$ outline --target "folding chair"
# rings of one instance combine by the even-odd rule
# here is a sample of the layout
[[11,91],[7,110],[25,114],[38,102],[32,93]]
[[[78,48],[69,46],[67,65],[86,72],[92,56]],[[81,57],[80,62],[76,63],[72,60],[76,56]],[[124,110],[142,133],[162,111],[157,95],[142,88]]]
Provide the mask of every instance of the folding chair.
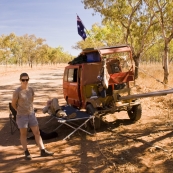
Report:
[[76,131],[80,130],[86,133],[86,134],[93,135],[93,134],[89,132],[85,129],[81,128],[84,126],[86,126],[88,121],[94,121],[94,116],[92,116],[83,111],[81,111],[72,107],[68,105],[66,106],[62,106],[62,111],[63,109],[66,113],[68,115],[75,112],[76,113],[76,117],[72,119],[69,119],[59,118],[56,116],[52,115],[52,117],[47,123],[51,121],[51,120],[55,118],[60,125],[52,131],[55,131],[61,127],[63,125],[65,125],[72,128],[74,130],[71,133],[66,136],[63,140],[69,139],[71,135],[75,133]]
[[15,109],[13,108],[11,103],[9,103],[9,113],[10,111],[9,115],[10,123],[11,130],[11,134],[15,134],[13,133],[17,130],[19,130],[17,125],[16,122],[16,117],[17,113]]

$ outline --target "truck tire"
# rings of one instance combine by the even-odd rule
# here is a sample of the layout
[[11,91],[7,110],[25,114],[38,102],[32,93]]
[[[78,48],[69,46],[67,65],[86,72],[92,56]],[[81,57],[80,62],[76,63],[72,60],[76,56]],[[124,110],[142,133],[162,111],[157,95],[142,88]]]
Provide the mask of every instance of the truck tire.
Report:
[[[89,122],[91,127],[95,129],[99,129],[100,127],[100,118],[96,117],[94,117],[94,125],[93,122],[92,118]],[[86,112],[91,115],[94,115],[95,111],[95,109],[92,104],[87,104],[86,108]]]
[[133,106],[130,110],[127,111],[127,112],[130,119],[130,120],[134,121],[138,121],[141,117],[142,113],[142,109],[141,104]]

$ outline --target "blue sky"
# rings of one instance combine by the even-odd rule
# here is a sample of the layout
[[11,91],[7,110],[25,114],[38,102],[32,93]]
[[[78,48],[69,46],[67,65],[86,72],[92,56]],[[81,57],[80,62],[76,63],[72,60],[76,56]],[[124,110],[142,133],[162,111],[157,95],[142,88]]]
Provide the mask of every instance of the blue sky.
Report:
[[92,16],[93,10],[84,9],[84,5],[81,2],[81,0],[1,0],[0,3],[0,35],[7,35],[14,32],[17,36],[21,36],[25,34],[31,35],[34,34],[37,38],[39,37],[47,40],[45,43],[52,47],[56,47],[61,46],[65,49],[63,50],[66,51],[73,55],[78,55],[79,51],[71,48],[77,42],[83,39],[78,35],[77,30],[77,24],[76,13],[78,14],[86,28],[87,28],[89,31],[94,23],[101,23],[101,19],[100,15]]

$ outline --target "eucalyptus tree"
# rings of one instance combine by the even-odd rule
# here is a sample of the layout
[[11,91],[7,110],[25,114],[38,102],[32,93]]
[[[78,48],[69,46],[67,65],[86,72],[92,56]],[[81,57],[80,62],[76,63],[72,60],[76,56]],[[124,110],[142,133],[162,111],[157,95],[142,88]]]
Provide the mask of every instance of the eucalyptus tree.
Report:
[[173,61],[173,41],[171,41],[169,45],[170,49],[169,50],[169,63],[170,65]]
[[16,34],[12,33],[8,35],[2,35],[0,40],[0,44],[1,54],[2,52],[1,56],[3,61],[5,61],[6,66],[7,66],[9,59],[12,58],[13,54],[12,53],[12,48],[14,44],[14,40],[16,36],[14,35]]
[[4,59],[4,52],[2,47],[2,43],[3,37],[1,35],[0,40],[0,63],[3,63]]
[[[41,56],[45,57],[43,56],[47,57],[47,53],[46,55],[48,47],[46,44],[43,43],[47,40],[41,38],[37,38],[35,37],[34,41],[35,45],[35,49],[33,53],[35,55],[31,55],[35,57],[34,61],[37,62],[38,62],[39,59],[42,58]],[[40,53],[40,50],[44,50],[42,51]]]
[[67,52],[65,52],[63,47],[59,46],[56,48],[55,47],[57,57],[57,61],[58,63],[62,63],[70,61],[71,57],[72,57],[71,54],[70,54]]
[[2,63],[3,64],[4,57],[3,50],[0,49],[0,65]]
[[163,83],[166,84],[168,83],[169,69],[168,65],[169,63],[169,45],[171,41],[173,38],[173,1],[171,0],[145,0],[148,5],[159,22],[160,32],[161,33],[160,36],[163,40],[164,45],[163,52],[163,62],[164,76]]
[[63,62],[64,56],[64,51],[63,47],[59,46],[56,48],[55,47],[56,59],[58,63],[59,63]]
[[145,52],[141,55],[140,62],[153,63],[159,63],[157,62],[161,63],[162,62],[163,50],[164,45],[163,44],[162,40],[161,39],[156,43],[158,44],[155,44],[151,47]]
[[26,57],[30,67],[32,68],[33,62],[36,61],[37,58],[39,58],[39,49],[43,44],[43,43],[45,40],[41,38],[38,38],[34,35],[27,35],[27,34],[23,36],[23,40],[24,40],[23,44],[23,48],[25,53],[25,57]]
[[56,64],[57,63],[59,58],[58,55],[58,50],[54,48],[51,48],[51,53],[49,55],[49,59],[51,64]]
[[89,0],[83,0],[82,2],[84,3],[86,10],[87,8],[91,8],[93,9],[95,13],[100,13],[103,17],[104,21],[106,21],[110,23],[113,23],[115,28],[121,28],[121,31],[123,35],[123,39],[124,43],[131,45],[133,53],[133,58],[135,62],[135,78],[139,77],[138,76],[138,74],[139,60],[142,53],[143,53],[156,42],[157,42],[157,38],[155,41],[155,33],[152,28],[153,27],[154,27],[157,21],[155,19],[154,14],[151,13],[150,10],[147,5],[143,0],[123,0],[125,1],[119,0],[114,1],[112,0],[101,0],[97,1]]
[[37,50],[39,54],[38,59],[37,57],[35,61],[36,63],[37,64],[41,63],[43,65],[45,62],[47,64],[49,61],[49,53],[50,47],[46,44],[44,44],[37,49]]
[[49,62],[52,64],[55,64],[59,62],[60,60],[60,56],[59,58],[60,53],[60,49],[58,48],[51,48],[50,46],[49,50],[48,55]]
[[23,58],[24,54],[23,47],[23,36],[16,36],[15,41],[14,39],[14,43],[12,49],[13,57],[13,61],[20,66],[22,66],[24,62]]
[[63,63],[67,63],[69,62],[74,58],[76,57],[74,56],[73,56],[68,52],[64,52],[63,59]]
[[41,62],[41,64],[52,62],[50,63],[54,64],[64,62],[66,62],[71,59],[72,56],[68,53],[64,51],[63,47],[60,46],[56,48],[52,48],[45,44],[44,43],[45,40],[41,38],[38,38],[34,35],[30,35],[26,34],[22,36],[16,36],[16,35],[12,33],[6,36],[4,35],[3,34],[0,38],[0,62],[5,62],[7,66],[8,62],[9,62],[21,65],[25,64],[29,64],[29,65],[32,69],[33,63],[37,64]]

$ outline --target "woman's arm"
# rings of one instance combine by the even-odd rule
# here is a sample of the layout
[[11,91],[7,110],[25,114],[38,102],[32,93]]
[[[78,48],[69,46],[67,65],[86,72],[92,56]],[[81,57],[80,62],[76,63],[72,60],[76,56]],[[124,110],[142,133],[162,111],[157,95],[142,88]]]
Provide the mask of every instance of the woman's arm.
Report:
[[17,112],[17,99],[13,98],[12,99],[12,106]]
[[35,93],[33,89],[33,88],[31,88],[32,92],[32,103],[34,100]]

